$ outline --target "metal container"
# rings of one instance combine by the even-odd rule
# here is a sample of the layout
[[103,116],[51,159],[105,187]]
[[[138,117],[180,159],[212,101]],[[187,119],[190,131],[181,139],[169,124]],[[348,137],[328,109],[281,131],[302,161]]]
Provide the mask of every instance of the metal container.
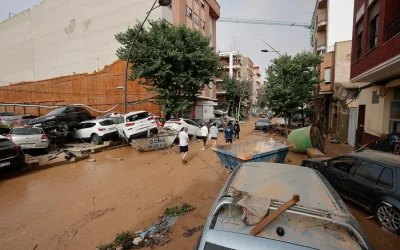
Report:
[[298,129],[292,130],[290,134],[288,135],[287,142],[291,146],[291,150],[292,152],[301,153],[306,153],[308,148],[318,148],[321,152],[326,153],[324,143],[322,136],[318,127],[314,125],[310,125],[312,126],[305,127]]
[[139,151],[143,152],[144,151],[150,151],[164,148],[171,147],[176,139],[178,134],[179,133],[166,133],[164,134],[160,134],[147,138],[133,139],[131,143],[132,147]]
[[264,162],[283,163],[284,160],[289,150],[288,146],[284,144],[273,142],[268,141],[270,140],[258,140],[254,141],[251,141],[223,146],[219,146],[214,150],[217,154],[220,160],[223,164],[225,168],[232,170],[236,168],[239,165],[244,162]]

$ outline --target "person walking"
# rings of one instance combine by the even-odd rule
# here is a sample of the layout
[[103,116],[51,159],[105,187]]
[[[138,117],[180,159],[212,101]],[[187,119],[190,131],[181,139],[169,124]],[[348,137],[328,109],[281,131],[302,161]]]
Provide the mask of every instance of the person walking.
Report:
[[231,144],[233,139],[233,132],[232,123],[229,121],[226,128],[225,129],[225,139],[227,144]]
[[215,124],[214,122],[210,128],[210,132],[211,140],[213,140],[213,146],[216,147],[218,135],[218,129],[216,123]]
[[185,164],[187,163],[186,156],[187,158],[188,152],[188,147],[189,137],[187,133],[188,128],[184,127],[185,128],[182,128],[179,134],[178,133],[180,148],[180,150],[182,158],[182,162]]
[[208,128],[206,123],[203,123],[203,125],[201,129],[201,133],[203,141],[203,146],[202,150],[204,151],[206,149],[206,145],[208,137],[208,132],[209,134]]
[[233,128],[234,130],[234,135],[236,139],[239,139],[240,126],[238,121],[237,120]]

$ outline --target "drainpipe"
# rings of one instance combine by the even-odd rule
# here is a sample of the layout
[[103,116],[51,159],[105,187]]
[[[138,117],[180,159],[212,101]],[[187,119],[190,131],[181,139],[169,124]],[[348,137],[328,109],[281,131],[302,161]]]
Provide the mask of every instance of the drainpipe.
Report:
[[231,51],[229,57],[229,76],[232,80],[233,76],[233,51]]

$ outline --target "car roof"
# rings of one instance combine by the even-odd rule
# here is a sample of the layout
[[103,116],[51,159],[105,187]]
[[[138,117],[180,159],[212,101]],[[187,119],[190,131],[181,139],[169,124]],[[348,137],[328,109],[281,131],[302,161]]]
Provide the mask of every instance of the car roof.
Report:
[[400,156],[398,155],[393,154],[379,151],[369,150],[365,150],[365,151],[353,153],[351,154],[347,154],[344,156],[355,156],[358,158],[370,160],[378,162],[381,162],[398,167],[400,167]]
[[263,197],[283,201],[290,200],[293,196],[293,194],[300,194],[300,201],[298,204],[317,209],[330,210],[330,211],[339,210],[338,206],[320,178],[313,169],[291,165],[276,163],[244,163],[237,174],[230,188],[243,191]]
[[96,123],[107,120],[113,120],[109,118],[101,118],[99,119],[89,120],[81,122],[82,123]]
[[[295,193],[300,195],[300,201],[296,204],[311,210],[310,211],[326,211],[330,214],[336,215],[340,217],[345,215],[352,216],[341,210],[333,195],[318,174],[313,169],[291,165],[275,163],[244,163],[233,176],[228,183],[221,197],[222,199],[227,193],[231,193],[235,190],[246,192],[253,196],[257,196],[263,198],[269,198],[273,201],[285,202],[291,199]],[[256,236],[264,238],[281,241],[317,249],[360,249],[360,245],[352,236],[346,227],[338,224],[328,222],[314,216],[313,212],[308,215],[300,213],[283,213],[275,219]],[[254,226],[249,226],[243,223],[241,217],[243,213],[243,209],[239,206],[235,205],[230,205],[225,209],[218,213],[214,227],[209,230],[210,233],[215,230],[251,237],[250,232]],[[285,232],[284,236],[277,236],[276,229],[281,226]]]
[[134,115],[145,112],[149,113],[149,112],[142,110],[140,111],[133,111],[129,113],[125,114],[125,116],[129,116]]

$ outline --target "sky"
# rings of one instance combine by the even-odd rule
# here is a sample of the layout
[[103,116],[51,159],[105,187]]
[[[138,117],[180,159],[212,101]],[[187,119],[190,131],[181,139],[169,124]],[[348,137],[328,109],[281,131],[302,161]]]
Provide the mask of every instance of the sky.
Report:
[[[259,66],[263,76],[265,76],[265,69],[269,65],[270,60],[279,56],[275,53],[262,53],[260,49],[269,49],[267,45],[263,43],[262,39],[282,54],[287,53],[291,55],[307,50],[311,50],[310,37],[310,32],[307,28],[297,27],[270,26],[266,25],[252,24],[221,23],[217,21],[217,51],[223,51],[236,50],[249,57],[255,65]],[[221,17],[232,18],[258,19],[276,21],[284,21],[306,23],[311,23],[312,16],[315,6],[316,0],[218,0],[221,7]],[[43,0],[0,0],[0,21],[7,19],[10,12],[15,13],[19,13],[28,8],[29,8]],[[332,32],[338,34],[339,40],[351,39],[351,28],[341,32],[341,29],[347,22],[341,18],[337,19],[342,21]],[[343,2],[351,3],[351,0],[339,0]],[[348,13],[352,13],[352,9],[346,8]],[[351,19],[347,25],[351,27]],[[334,12],[342,13],[338,9]]]

